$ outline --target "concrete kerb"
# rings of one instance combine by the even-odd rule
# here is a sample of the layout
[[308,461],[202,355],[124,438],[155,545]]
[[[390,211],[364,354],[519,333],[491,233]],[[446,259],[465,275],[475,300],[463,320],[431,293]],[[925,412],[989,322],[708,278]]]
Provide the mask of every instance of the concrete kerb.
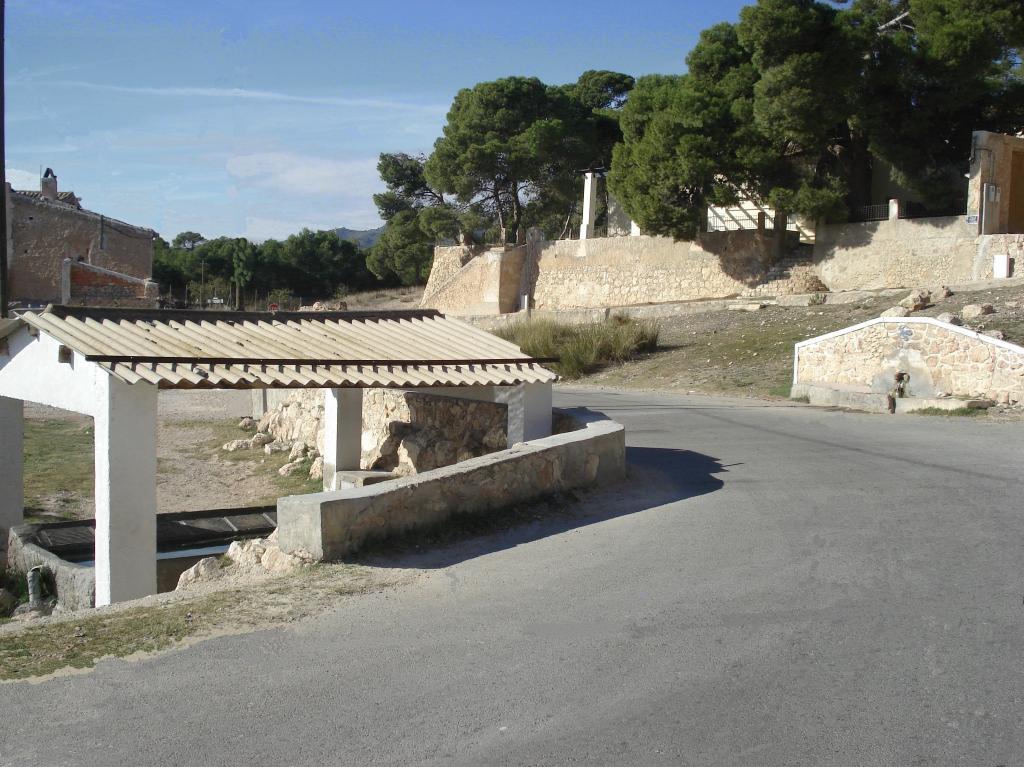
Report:
[[580,429],[518,444],[508,449],[408,477],[383,482],[372,486],[281,498],[278,502],[278,540],[284,552],[306,551],[316,559],[336,559],[351,554],[367,543],[410,530],[432,526],[458,514],[487,513],[562,491],[617,482],[625,478],[625,427],[596,413],[580,420]]

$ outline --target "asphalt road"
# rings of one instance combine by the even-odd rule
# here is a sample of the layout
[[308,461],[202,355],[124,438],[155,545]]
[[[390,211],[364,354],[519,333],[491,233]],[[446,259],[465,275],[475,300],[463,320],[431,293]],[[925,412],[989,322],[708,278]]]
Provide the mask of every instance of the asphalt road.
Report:
[[90,674],[0,687],[0,763],[220,764],[275,763],[555,763],[1018,764],[1024,761],[1024,526],[1020,480],[1024,450],[1024,424],[838,413],[805,407],[651,394],[560,391],[557,402],[601,409],[628,426],[632,483],[567,515],[421,557],[431,577],[398,590],[346,599],[335,612],[284,628],[216,639],[140,662],[106,661]]

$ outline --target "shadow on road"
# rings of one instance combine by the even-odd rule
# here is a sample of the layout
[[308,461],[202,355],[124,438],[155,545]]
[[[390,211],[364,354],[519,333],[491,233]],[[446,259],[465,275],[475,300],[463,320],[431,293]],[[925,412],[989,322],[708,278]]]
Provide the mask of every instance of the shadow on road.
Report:
[[364,564],[383,567],[431,569],[447,567],[466,560],[559,534],[577,528],[640,512],[716,491],[725,484],[717,475],[728,471],[716,458],[687,450],[660,448],[631,447],[626,450],[628,477],[624,483],[571,495],[564,495],[540,500],[489,516],[485,513],[451,521],[436,530],[410,534],[406,540],[387,542],[363,554],[358,561]]

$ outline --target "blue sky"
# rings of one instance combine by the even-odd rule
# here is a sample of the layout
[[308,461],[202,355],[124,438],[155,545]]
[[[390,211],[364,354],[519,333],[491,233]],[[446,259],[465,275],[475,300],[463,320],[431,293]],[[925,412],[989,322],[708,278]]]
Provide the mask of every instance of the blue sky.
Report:
[[187,228],[209,236],[283,237],[302,228],[373,227],[380,224],[370,196],[381,188],[374,165],[380,151],[430,152],[457,89],[510,74],[536,76],[548,83],[572,82],[585,69],[610,69],[634,74],[682,71],[684,58],[703,27],[737,17],[743,1],[521,2],[315,2],[203,0],[8,0],[6,44],[6,161],[8,178],[15,188],[38,188],[39,167],[53,167],[62,189],[74,189],[87,208],[162,232],[168,239]]

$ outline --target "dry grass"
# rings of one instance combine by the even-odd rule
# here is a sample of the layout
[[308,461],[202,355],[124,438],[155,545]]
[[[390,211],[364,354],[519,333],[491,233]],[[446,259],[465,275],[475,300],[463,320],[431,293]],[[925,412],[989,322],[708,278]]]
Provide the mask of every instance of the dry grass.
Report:
[[424,291],[424,286],[408,286],[388,289],[379,289],[349,294],[342,298],[349,310],[413,309],[419,307]]
[[655,321],[640,321],[618,315],[604,322],[579,325],[573,325],[542,319],[518,321],[495,331],[496,335],[516,344],[525,352],[534,357],[559,359],[552,367],[565,379],[577,379],[610,363],[622,363],[640,354],[657,349],[660,328]]
[[90,420],[70,416],[66,418],[25,419],[24,468],[25,511],[29,519],[33,520],[45,512],[48,517],[58,516],[72,518],[82,515],[93,495],[94,473],[93,427]]
[[105,657],[121,657],[155,652],[175,646],[187,640],[218,634],[243,632],[291,621],[332,609],[340,597],[395,585],[407,576],[398,572],[343,564],[310,566],[291,574],[240,587],[199,594],[178,593],[147,599],[143,605],[119,606],[20,625],[11,621],[0,632],[0,680],[20,679],[44,676],[66,668],[78,669],[89,668]]
[[[869,297],[858,304],[829,304],[806,307],[769,306],[757,312],[714,311],[662,319],[659,350],[623,365],[596,371],[586,377],[586,382],[606,386],[776,398],[787,397],[792,379],[793,349],[796,342],[842,328],[878,316],[909,292],[887,297]],[[959,292],[912,316],[935,316],[944,312],[959,313],[966,303],[992,303],[996,311],[974,322],[973,327],[979,330],[998,329],[1013,343],[1024,344],[1024,285],[970,292]]]
[[289,476],[281,476],[277,471],[288,462],[288,452],[264,453],[262,447],[231,452],[222,451],[222,446],[229,441],[251,437],[253,433],[241,431],[233,419],[210,421],[175,421],[173,425],[189,429],[204,429],[210,434],[208,438],[185,449],[184,454],[205,461],[224,461],[250,465],[251,471],[267,475],[271,480],[274,491],[270,495],[252,500],[251,505],[273,504],[282,496],[315,493],[323,490],[322,481],[308,479],[311,461],[305,459],[302,465]]

